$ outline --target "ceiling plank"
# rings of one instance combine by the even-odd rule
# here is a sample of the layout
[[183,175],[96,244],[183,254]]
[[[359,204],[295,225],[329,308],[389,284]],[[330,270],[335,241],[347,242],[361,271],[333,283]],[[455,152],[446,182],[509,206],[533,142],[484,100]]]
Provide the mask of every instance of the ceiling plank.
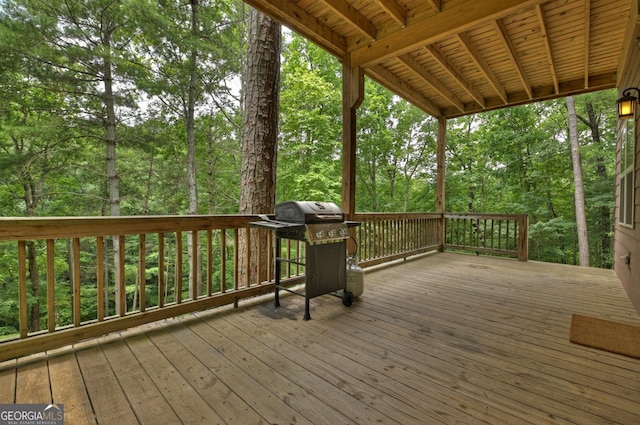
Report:
[[442,111],[428,99],[421,94],[415,87],[408,85],[405,81],[399,80],[396,76],[381,65],[379,65],[366,69],[366,74],[371,78],[383,86],[407,100],[430,115],[437,118],[442,116]]
[[533,98],[531,86],[526,77],[523,69],[512,42],[507,33],[506,28],[501,19],[497,19],[494,23],[497,32],[504,44],[508,55],[525,90],[525,91],[531,100]]
[[457,81],[460,85],[481,107],[485,107],[485,101],[482,95],[461,75],[458,72],[452,64],[450,64],[444,56],[434,45],[426,46],[426,49],[433,58],[433,59],[437,61],[451,77]]
[[548,34],[547,25],[545,18],[544,11],[543,12],[542,7],[539,3],[536,7],[536,12],[540,26],[542,34],[542,39],[547,55],[551,76],[553,82],[555,93],[558,94],[559,92],[559,85],[558,78],[555,65],[552,51]]
[[489,66],[472,44],[467,34],[465,33],[457,34],[457,39],[470,58],[475,64],[478,69],[484,76],[496,92],[504,104],[507,104],[507,94],[503,86],[499,81]]
[[366,37],[369,37],[370,40],[375,40],[376,36],[376,26],[358,11],[343,0],[322,0],[327,6],[344,19],[351,24]]
[[585,89],[589,87],[589,70],[590,48],[591,22],[591,0],[585,0],[585,17],[584,40],[584,87]]
[[404,28],[355,49],[351,53],[353,66],[372,66],[388,58],[396,57],[444,38],[465,31],[485,22],[493,21],[521,9],[533,6],[545,0],[485,0],[481,2],[476,0],[466,0],[435,15],[419,20],[414,21]]
[[439,81],[425,68],[421,65],[410,55],[406,54],[399,57],[398,59],[403,63],[415,74],[422,80],[428,84],[441,95],[462,112],[464,111],[464,105],[446,86]]
[[394,0],[376,0],[376,3],[393,19],[403,28],[406,27],[407,19],[407,15],[405,10]]
[[267,2],[260,0],[243,0],[248,4],[273,18],[275,20],[285,25],[292,30],[296,31],[337,57],[342,57],[347,50],[347,44],[344,38],[291,1],[287,0],[271,0]]

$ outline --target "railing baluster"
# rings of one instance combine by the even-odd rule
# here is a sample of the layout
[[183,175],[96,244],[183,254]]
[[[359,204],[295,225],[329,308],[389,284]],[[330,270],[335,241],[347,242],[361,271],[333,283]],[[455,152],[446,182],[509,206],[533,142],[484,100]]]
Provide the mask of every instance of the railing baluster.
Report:
[[73,238],[72,240],[73,258],[73,278],[72,282],[73,292],[73,323],[75,327],[79,327],[81,324],[81,278],[80,255],[80,238]]
[[189,236],[191,239],[191,247],[188,246],[187,249],[191,249],[191,256],[188,267],[189,271],[189,282],[188,293],[189,299],[193,300],[197,299],[198,293],[198,232],[195,230],[187,233],[187,243],[189,240]]
[[491,249],[495,248],[494,238],[495,236],[495,230],[494,226],[495,224],[495,220],[491,220]]
[[207,278],[207,289],[206,293],[209,298],[213,292],[213,233],[211,229],[208,229],[206,234],[207,236],[207,246],[206,250],[207,254],[206,264]]
[[183,247],[182,232],[176,232],[176,250],[175,271],[174,294],[174,301],[177,305],[182,303],[182,291],[183,283],[182,279],[183,271]]
[[267,232],[267,263],[268,267],[267,272],[267,280],[270,282],[275,281],[274,272],[274,261],[275,263],[274,252],[275,249],[274,244],[274,232]]
[[390,230],[391,225],[390,224],[390,220],[386,219],[384,221],[384,233],[385,237],[382,242],[382,249],[385,255],[391,255],[393,252],[393,244],[392,233]]
[[138,281],[139,295],[138,299],[139,301],[139,311],[144,312],[146,308],[146,239],[145,234],[140,234],[139,237],[138,267]]
[[47,261],[47,328],[49,333],[55,332],[55,289],[55,241],[52,239],[47,239],[46,243]]
[[482,244],[483,248],[487,248],[487,221],[485,218],[483,221],[483,225]]
[[104,272],[105,274],[104,265],[104,239],[101,235],[96,238],[96,277],[97,299],[97,318],[98,322],[103,322],[105,315],[105,285]]
[[18,240],[18,275],[19,297],[19,330],[21,338],[26,338],[28,334],[28,312],[27,289],[27,276],[26,253],[26,241],[22,240]]
[[226,287],[227,287],[226,283],[227,263],[227,229],[220,229],[220,249],[221,247],[220,256],[221,260],[220,267],[220,272],[221,276],[220,281],[220,293],[226,293]]
[[126,314],[127,305],[126,304],[126,285],[125,262],[125,235],[119,235],[117,239],[118,239],[119,252],[119,281],[115,283],[118,285],[119,291],[119,297],[116,301],[119,305],[119,313],[120,317],[124,317]]
[[233,265],[234,272],[234,280],[233,285],[235,291],[239,288],[239,272],[238,268],[239,260],[239,250],[238,252],[239,244],[239,229],[235,228],[234,231],[234,267]]
[[[254,244],[256,253],[253,254],[255,265],[255,276],[248,282],[248,286],[251,284],[256,285],[260,285],[264,279],[265,275],[264,272],[263,255],[264,239],[262,233],[262,229],[256,228],[248,229],[248,232],[253,234],[252,239],[256,240]],[[252,257],[251,253],[249,251],[247,261]]]
[[161,232],[158,235],[158,306],[161,308],[165,306],[166,287],[165,260],[165,234]]
[[252,279],[251,272],[253,268],[251,264],[251,248],[250,250],[251,244],[252,234],[251,229],[247,228],[248,229],[244,229],[245,237],[246,242],[245,243],[246,250],[244,254],[245,254],[246,273],[244,274],[246,278],[245,286],[248,287],[251,285]]

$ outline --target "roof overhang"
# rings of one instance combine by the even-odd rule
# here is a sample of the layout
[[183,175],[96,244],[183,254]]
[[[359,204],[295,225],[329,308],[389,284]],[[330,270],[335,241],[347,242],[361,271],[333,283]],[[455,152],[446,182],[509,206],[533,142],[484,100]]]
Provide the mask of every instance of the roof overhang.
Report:
[[616,87],[619,65],[628,41],[631,11],[638,7],[638,0],[340,0],[244,0],[250,4],[355,67],[361,67],[366,75],[417,106],[432,116],[450,118],[515,105]]

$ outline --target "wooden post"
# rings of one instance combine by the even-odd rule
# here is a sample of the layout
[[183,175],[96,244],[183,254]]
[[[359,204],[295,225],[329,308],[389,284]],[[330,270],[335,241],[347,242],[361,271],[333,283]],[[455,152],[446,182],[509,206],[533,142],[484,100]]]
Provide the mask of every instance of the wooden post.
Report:
[[519,238],[518,259],[521,261],[528,261],[528,226],[529,222],[528,215],[524,214],[518,221],[519,229]]
[[446,137],[447,121],[446,117],[442,116],[438,118],[437,152],[437,164],[436,187],[437,191],[436,196],[436,213],[441,214],[438,232],[438,242],[441,252],[444,248],[445,236],[445,220],[444,216],[445,208],[445,185],[446,161],[445,157]]
[[342,77],[343,83],[343,148],[342,181],[342,207],[346,215],[349,220],[353,219],[355,212],[356,170],[356,112],[364,98],[364,74],[361,68],[351,68],[351,62],[350,55],[343,56],[343,73]]

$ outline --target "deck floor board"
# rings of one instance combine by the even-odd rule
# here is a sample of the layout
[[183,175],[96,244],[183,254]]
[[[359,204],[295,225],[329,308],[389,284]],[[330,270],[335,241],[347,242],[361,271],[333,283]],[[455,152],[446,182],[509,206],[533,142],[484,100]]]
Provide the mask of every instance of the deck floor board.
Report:
[[365,293],[347,309],[336,297],[322,296],[311,300],[311,321],[303,321],[304,298],[293,295],[284,295],[277,310],[271,296],[241,303],[239,308],[226,307],[159,322],[82,343],[67,348],[0,364],[0,403],[65,403],[66,424],[332,424],[556,424],[575,425],[608,424],[635,425],[640,423],[640,360],[569,343],[571,314],[583,314],[640,326],[640,319],[612,271],[448,253],[441,253],[365,271]]

